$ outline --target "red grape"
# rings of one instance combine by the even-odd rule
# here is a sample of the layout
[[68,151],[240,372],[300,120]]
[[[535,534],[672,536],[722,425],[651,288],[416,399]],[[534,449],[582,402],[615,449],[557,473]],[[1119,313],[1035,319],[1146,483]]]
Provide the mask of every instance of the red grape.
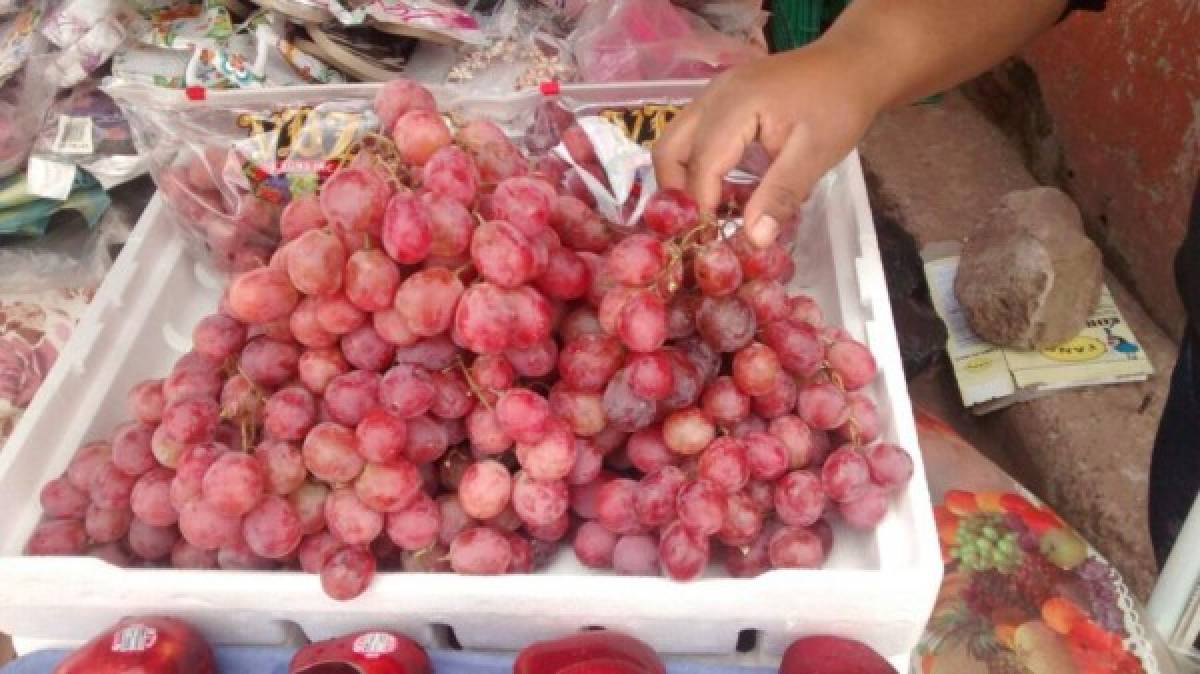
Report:
[[167,558],[180,540],[178,529],[173,526],[153,526],[139,519],[135,519],[131,522],[127,540],[130,550],[138,557],[153,562],[161,561]]
[[317,194],[307,194],[300,196],[294,197],[283,210],[280,217],[280,232],[282,241],[287,242],[294,240],[307,231],[323,228],[327,223],[324,213],[320,206],[320,202]]
[[358,596],[366,590],[376,571],[376,561],[369,551],[362,547],[349,546],[341,548],[330,557],[320,572],[322,589],[333,599],[345,601]]
[[744,546],[752,544],[762,530],[764,523],[764,515],[757,507],[754,499],[744,492],[737,492],[729,495],[727,500],[725,522],[716,537],[723,543],[732,546]]
[[468,437],[470,438],[473,447],[486,454],[492,455],[502,453],[512,446],[513,441],[504,431],[496,417],[494,410],[482,405],[477,405],[468,415],[466,420]]
[[683,471],[672,465],[665,465],[649,473],[639,482],[635,495],[635,508],[638,520],[645,527],[657,527],[667,524],[675,518],[677,498],[687,479]]
[[289,381],[295,377],[300,354],[296,345],[264,337],[256,337],[248,342],[241,355],[239,362],[240,372],[255,385],[268,388],[275,388]]
[[357,451],[357,441],[353,432],[345,426],[332,422],[323,422],[318,424],[309,432],[304,441],[302,450],[306,467],[316,478],[335,484],[346,484],[359,475],[365,463]]
[[339,290],[343,283],[343,271],[346,265],[347,257],[346,247],[336,235],[326,229],[314,229],[303,234],[288,246],[286,265],[288,277],[295,288],[308,295],[328,295]]
[[[461,149],[453,146],[445,146],[433,153],[423,167],[422,178],[422,186],[432,194],[444,198],[440,200],[468,208],[474,203],[480,179],[479,172],[470,156]],[[455,253],[435,253],[449,256]]]
[[[211,438],[216,426],[219,422],[219,408],[212,399],[191,398],[169,404],[164,410],[161,425],[167,437],[177,442],[188,444],[203,442]],[[114,460],[116,457],[116,448],[114,448]]]
[[324,505],[329,493],[329,488],[322,484],[307,483],[288,495],[288,499],[297,512],[303,532],[307,535],[315,534],[325,528]]
[[642,289],[630,292],[622,304],[615,323],[616,332],[625,346],[633,351],[645,353],[654,351],[661,348],[667,337],[667,324],[666,307],[661,298],[653,291]]
[[399,117],[391,129],[391,136],[401,157],[406,163],[417,166],[423,166],[440,149],[450,145],[452,138],[449,129],[439,113],[435,110],[411,109]]
[[758,324],[763,325],[790,317],[790,310],[789,299],[784,285],[777,280],[765,279],[750,280],[737,289],[738,296],[752,308],[755,314]]
[[604,252],[609,246],[612,236],[606,223],[585,203],[574,196],[564,195],[556,198],[550,220],[550,224],[560,237],[564,245],[576,251],[585,251],[595,253]]
[[184,539],[192,545],[203,550],[216,550],[221,547],[235,542],[241,537],[241,517],[224,515],[205,500],[195,499],[182,504],[179,510],[179,528]]
[[778,530],[770,537],[768,553],[771,564],[777,568],[816,569],[822,566],[826,557],[820,538],[810,530],[799,527],[789,526]]
[[337,336],[324,328],[318,318],[318,308],[321,304],[321,299],[314,297],[306,297],[301,299],[288,321],[288,327],[294,339],[310,349],[323,349],[337,344]]
[[261,464],[249,455],[237,452],[226,452],[219,455],[206,472],[202,482],[202,498],[219,512],[230,517],[239,517],[254,507],[263,498],[265,483],[264,471]]
[[383,217],[382,234],[382,244],[386,252],[392,259],[401,264],[415,264],[424,260],[430,253],[433,241],[431,214],[427,203],[414,193],[401,191],[395,194],[387,204]]
[[664,238],[676,236],[694,228],[700,223],[699,209],[695,201],[682,190],[669,188],[657,192],[648,202],[642,216],[642,223]]
[[529,347],[521,349],[509,349],[504,353],[517,374],[523,377],[532,378],[544,377],[554,371],[558,358],[558,350],[557,343],[552,339],[545,339]]
[[452,323],[459,299],[463,295],[464,287],[461,281],[453,271],[443,268],[432,268],[418,271],[403,282],[395,296],[395,308],[405,320],[408,327],[414,334],[423,337],[433,337],[446,331]]
[[366,545],[376,538],[383,529],[384,515],[367,507],[359,498],[353,489],[345,487],[332,490],[324,502],[324,511],[326,522],[330,532],[344,543],[351,545]]
[[697,473],[699,479],[710,483],[728,493],[738,492],[750,480],[750,470],[747,458],[747,447],[739,440],[726,435],[714,440],[700,455]]
[[172,504],[170,492],[174,473],[166,468],[156,468],[143,475],[136,483],[131,494],[131,507],[133,514],[149,525],[156,527],[165,527],[175,524],[178,519],[178,514]]
[[867,486],[864,492],[853,499],[837,504],[843,520],[852,528],[869,531],[875,529],[886,515],[888,508],[888,494],[885,488],[873,484]]
[[589,521],[582,524],[575,534],[573,542],[573,549],[580,562],[586,566],[598,569],[612,568],[613,553],[618,537],[595,521]]
[[653,281],[666,265],[667,261],[666,253],[661,242],[652,236],[644,234],[634,234],[618,242],[609,253],[606,262],[606,270],[609,276],[617,282],[629,286],[643,286]]
[[684,485],[679,491],[676,498],[676,510],[680,521],[690,530],[704,536],[715,534],[722,527],[725,518],[726,502],[726,494],[720,487],[705,480],[697,480]]
[[729,295],[737,291],[742,282],[742,273],[739,261],[733,251],[725,242],[719,240],[702,246],[695,254],[693,267],[697,285],[704,295],[714,297]]
[[84,521],[85,529],[91,541],[101,544],[114,542],[126,537],[133,515],[129,508],[105,509],[93,504],[88,506]]
[[264,428],[272,437],[285,440],[301,440],[316,422],[316,405],[313,396],[306,389],[294,386],[279,390],[270,397],[265,405]]
[[866,448],[862,453],[867,463],[872,481],[886,490],[897,490],[905,486],[911,478],[914,470],[912,456],[902,448],[892,443],[879,443]]
[[349,371],[349,365],[339,349],[329,348],[313,348],[305,351],[300,357],[297,366],[297,374],[301,383],[312,393],[319,395],[324,392],[329,382],[334,378]]
[[286,318],[292,311],[299,300],[299,295],[285,274],[264,267],[248,271],[234,277],[229,287],[229,306],[235,317],[246,323],[263,324]]
[[325,389],[324,400],[330,414],[334,420],[346,426],[355,427],[368,412],[379,405],[380,375],[374,372],[363,370],[353,370],[345,374],[339,375],[331,380]]
[[850,415],[845,394],[841,389],[831,383],[813,383],[799,389],[797,400],[797,413],[811,427],[818,430],[834,430],[845,423]]
[[702,574],[708,562],[709,556],[709,543],[707,538],[688,529],[679,520],[668,525],[661,534],[659,545],[659,557],[663,570],[672,578],[679,581],[693,580]]
[[89,501],[88,495],[85,491],[78,489],[64,476],[47,482],[43,487],[40,493],[40,504],[47,517],[54,519],[64,518],[81,519],[85,515]]
[[715,297],[705,297],[696,313],[697,330],[708,344],[718,351],[728,353],[736,352],[749,344],[754,338],[757,327],[753,309],[737,296]]
[[655,537],[648,535],[625,535],[618,540],[613,550],[613,568],[619,575],[656,576],[660,574],[659,551],[659,544]]
[[780,520],[789,525],[804,527],[812,525],[823,515],[828,501],[820,479],[813,472],[798,470],[786,474],[775,483],[774,498],[775,509]]
[[129,422],[121,426],[114,434],[111,445],[111,459],[114,465],[126,473],[136,476],[143,474],[158,465],[151,446],[154,427],[137,422]]
[[697,454],[703,451],[714,439],[716,429],[711,419],[702,411],[696,408],[687,408],[668,415],[663,422],[663,432],[665,443],[673,452],[686,456]]
[[247,546],[257,556],[268,559],[281,559],[291,554],[301,542],[302,532],[300,519],[292,505],[285,499],[278,496],[269,496],[247,514],[243,521],[242,530]]
[[868,384],[875,378],[877,370],[875,359],[865,345],[852,340],[841,340],[834,343],[826,349],[826,358],[832,371],[836,374],[844,388],[851,391],[860,389]]
[[638,482],[625,478],[610,480],[600,488],[597,497],[597,521],[608,530],[616,534],[636,533],[642,529],[642,525],[639,521],[636,506],[636,498],[639,488]]
[[621,366],[624,356],[623,349],[617,340],[606,335],[588,334],[577,338],[566,343],[560,353],[558,367],[560,377],[574,391],[601,393]]
[[396,121],[404,114],[412,110],[424,110],[435,111],[438,106],[433,96],[426,88],[411,80],[403,78],[395,78],[384,83],[374,99],[374,108],[379,118],[381,129],[390,130],[394,127]]
[[357,329],[367,322],[367,314],[347,298],[344,293],[340,293],[319,297],[315,308],[316,325],[328,333],[335,335],[345,335]]
[[82,520],[68,519],[57,519],[43,522],[37,526],[26,545],[25,552],[29,555],[39,556],[58,555],[83,555],[87,541],[87,534]]
[[565,482],[559,481],[544,482],[535,480],[523,471],[516,474],[512,492],[512,501],[514,509],[524,522],[530,525],[541,526],[549,525],[559,519],[568,507],[568,491]]
[[743,392],[751,396],[759,396],[767,394],[775,387],[776,379],[782,375],[779,359],[771,348],[758,342],[754,342],[737,352],[733,360],[732,367],[734,381]]
[[463,475],[458,487],[459,501],[463,510],[471,517],[478,520],[486,520],[497,516],[505,510],[509,503],[512,490],[512,480],[507,468],[496,461],[488,460],[471,464]]
[[783,320],[767,324],[764,330],[763,338],[766,344],[774,350],[783,368],[792,374],[803,377],[812,377],[820,368],[825,356],[818,331],[810,324],[789,320]]
[[661,425],[654,425],[634,432],[627,441],[626,449],[629,459],[638,470],[647,474],[651,473],[665,466],[675,463],[678,458],[665,443]]
[[790,375],[782,374],[775,378],[774,386],[765,394],[753,397],[752,408],[755,414],[765,419],[774,419],[791,413],[795,407],[798,395],[798,387],[794,379]]
[[768,481],[775,480],[784,474],[790,468],[791,458],[788,449],[781,440],[769,433],[758,431],[746,433],[742,440],[746,448],[746,460],[751,479]]
[[151,379],[137,383],[130,391],[128,395],[128,405],[131,415],[136,419],[144,423],[153,424],[161,421],[161,415],[165,402],[163,390],[163,379]]
[[417,466],[435,461],[444,455],[449,445],[449,438],[445,427],[427,416],[422,415],[407,419],[407,428],[406,443],[404,455]]
[[405,509],[387,515],[386,530],[389,539],[400,548],[411,551],[421,550],[437,542],[442,518],[441,512],[437,503],[424,493],[419,493]]
[[246,329],[243,325],[231,317],[221,314],[214,314],[206,317],[197,323],[193,331],[193,347],[195,351],[209,358],[215,362],[223,362],[239,351],[244,344],[246,337]]
[[751,399],[736,386],[733,379],[727,376],[722,376],[713,381],[704,391],[701,400],[701,407],[712,419],[723,426],[730,426],[735,424],[749,416],[751,408]]
[[869,398],[860,392],[853,392],[846,395],[846,400],[849,413],[846,423],[837,429],[836,434],[841,440],[854,443],[870,443],[878,439],[880,431],[880,420],[878,410],[874,402]]
[[493,196],[492,205],[495,217],[510,223],[527,236],[532,236],[549,226],[552,212],[557,196],[555,190],[543,181],[532,177],[519,176],[505,179],[496,186]]
[[507,571],[512,557],[512,550],[508,541],[502,534],[485,527],[470,527],[458,533],[450,545],[450,563],[453,570],[459,573],[477,575],[501,574]]
[[368,463],[354,483],[355,492],[362,503],[375,511],[386,513],[396,512],[407,508],[417,496],[421,489],[421,477],[415,466],[404,459],[397,459],[387,464]]
[[630,388],[628,370],[622,369],[608,383],[602,399],[604,410],[611,427],[617,430],[631,432],[650,425],[655,420],[656,406],[654,402],[640,397]]
[[503,288],[515,288],[535,278],[535,250],[529,239],[514,225],[504,221],[490,221],[479,225],[472,238],[470,249],[471,257],[476,269],[484,279]]
[[549,404],[546,399],[531,391],[524,389],[510,389],[500,396],[495,406],[497,420],[506,435],[521,443],[533,443],[541,439],[549,431],[551,415]]
[[852,446],[847,445],[836,450],[827,457],[821,469],[821,482],[826,492],[833,501],[842,502],[854,500],[865,493],[870,485],[870,469],[867,460]]
[[465,290],[457,306],[454,318],[454,339],[456,343],[478,354],[493,354],[500,353],[509,348],[511,338],[510,331],[515,318],[506,293],[500,288],[489,283],[476,283]]
[[106,461],[97,465],[91,472],[88,491],[91,502],[99,507],[107,509],[120,509],[129,507],[132,491],[137,479],[135,476],[130,476],[119,469],[110,461]]

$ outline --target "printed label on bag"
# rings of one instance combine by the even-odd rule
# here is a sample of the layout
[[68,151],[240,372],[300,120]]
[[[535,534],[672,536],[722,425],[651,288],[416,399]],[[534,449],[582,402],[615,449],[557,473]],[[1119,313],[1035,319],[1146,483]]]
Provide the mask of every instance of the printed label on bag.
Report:
[[375,658],[394,652],[397,644],[396,638],[390,634],[379,632],[371,632],[358,636],[352,644],[352,652],[371,658]]
[[55,153],[73,155],[89,155],[94,153],[93,126],[91,117],[74,117],[66,115],[60,115],[58,119],[58,127],[52,149]]
[[157,639],[157,629],[140,623],[125,627],[113,635],[111,651],[119,653],[136,652],[143,652],[150,649],[155,643]]

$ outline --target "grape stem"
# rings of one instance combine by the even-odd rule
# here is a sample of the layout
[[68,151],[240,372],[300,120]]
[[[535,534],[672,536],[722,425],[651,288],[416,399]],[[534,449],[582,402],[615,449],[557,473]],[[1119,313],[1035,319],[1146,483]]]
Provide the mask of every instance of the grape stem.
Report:
[[[474,379],[461,356],[456,356],[457,365],[463,374],[469,388],[474,396],[490,411],[494,413],[494,409],[483,390]],[[489,389],[488,391],[493,395],[497,395],[495,391]]]

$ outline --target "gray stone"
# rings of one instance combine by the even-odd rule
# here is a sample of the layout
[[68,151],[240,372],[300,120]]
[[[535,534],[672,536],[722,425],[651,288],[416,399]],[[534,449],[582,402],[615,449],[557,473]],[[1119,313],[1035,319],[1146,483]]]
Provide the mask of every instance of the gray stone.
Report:
[[1102,254],[1084,232],[1080,213],[1068,195],[1056,188],[1042,187],[1008,193],[971,235],[962,253],[955,289],[970,324],[978,335],[995,344],[1028,349],[1041,349],[1055,346],[1077,335],[1100,297],[1103,273]]

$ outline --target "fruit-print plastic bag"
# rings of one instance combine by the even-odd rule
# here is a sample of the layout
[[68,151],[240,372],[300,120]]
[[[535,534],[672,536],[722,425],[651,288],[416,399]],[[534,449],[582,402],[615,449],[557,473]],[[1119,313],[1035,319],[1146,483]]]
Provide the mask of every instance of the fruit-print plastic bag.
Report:
[[758,58],[767,52],[761,47],[723,35],[697,16],[675,6],[668,0],[596,0],[581,14],[577,27],[569,38],[583,82],[642,81],[646,80],[709,78],[728,67]]

